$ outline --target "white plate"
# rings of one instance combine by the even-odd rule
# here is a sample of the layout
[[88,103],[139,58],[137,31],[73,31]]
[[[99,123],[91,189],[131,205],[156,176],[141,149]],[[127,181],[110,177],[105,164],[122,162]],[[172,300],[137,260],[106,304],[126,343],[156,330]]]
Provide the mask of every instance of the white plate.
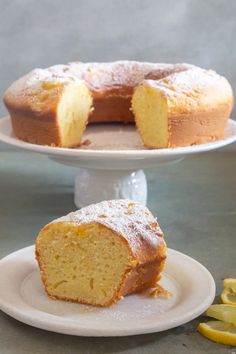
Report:
[[54,161],[64,165],[76,167],[80,169],[76,178],[74,200],[77,207],[81,207],[98,202],[102,199],[106,200],[113,199],[133,199],[145,204],[147,199],[147,183],[144,172],[139,169],[158,167],[164,164],[180,161],[186,155],[209,151],[228,145],[236,140],[236,122],[229,119],[224,138],[213,142],[191,146],[175,148],[161,149],[145,149],[142,144],[138,133],[134,125],[114,124],[105,124],[89,125],[86,130],[83,136],[83,140],[89,139],[91,142],[90,146],[71,149],[67,148],[54,147],[32,144],[20,140],[13,134],[10,117],[0,118],[0,140],[16,147],[39,153],[44,154]]
[[20,321],[42,329],[71,335],[90,336],[121,336],[142,334],[166,330],[190,321],[205,311],[212,302],[215,295],[215,283],[209,271],[193,259],[177,251],[168,249],[168,258],[162,278],[161,284],[172,293],[171,299],[151,298],[145,294],[131,295],[109,308],[101,308],[49,299],[44,291],[36,262],[34,258],[34,245],[23,249],[9,255],[0,261],[0,306],[1,310]]
[[174,156],[183,155],[208,151],[224,146],[236,141],[236,122],[230,119],[227,126],[224,138],[219,140],[203,144],[176,148],[156,149],[145,149],[142,145],[137,131],[135,125],[113,124],[100,124],[88,126],[82,140],[90,139],[92,142],[91,146],[70,149],[68,148],[53,147],[28,143],[16,138],[12,132],[11,122],[9,117],[4,118],[0,119],[0,140],[15,146],[36,152],[63,157],[72,157],[92,159],[97,158],[102,159],[106,158],[121,159],[133,159],[154,158],[165,156]]

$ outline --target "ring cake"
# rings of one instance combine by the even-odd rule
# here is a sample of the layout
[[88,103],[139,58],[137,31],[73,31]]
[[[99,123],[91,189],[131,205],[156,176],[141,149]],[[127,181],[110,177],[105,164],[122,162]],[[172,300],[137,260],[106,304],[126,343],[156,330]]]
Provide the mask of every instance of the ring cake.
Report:
[[43,228],[38,235],[36,242],[36,258],[39,264],[41,275],[47,294],[52,298],[100,306],[109,306],[128,294],[140,292],[146,289],[156,287],[166,259],[166,246],[162,232],[156,220],[146,207],[138,203],[127,200],[113,200],[91,205],[54,221]]
[[233,96],[231,86],[225,78],[210,70],[205,70],[190,64],[166,64],[144,63],[132,61],[120,61],[111,63],[71,63],[67,65],[58,65],[45,69],[36,69],[12,84],[4,94],[4,102],[11,116],[13,131],[18,138],[32,143],[64,147],[80,146],[83,133],[88,123],[118,122],[135,123],[145,146],[149,148],[162,148],[183,146],[197,144],[222,138],[233,104]]

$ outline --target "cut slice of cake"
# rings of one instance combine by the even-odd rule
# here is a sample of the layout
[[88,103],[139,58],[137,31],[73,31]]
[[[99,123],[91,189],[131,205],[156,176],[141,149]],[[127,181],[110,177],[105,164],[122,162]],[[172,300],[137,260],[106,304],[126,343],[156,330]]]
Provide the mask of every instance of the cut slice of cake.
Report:
[[109,306],[128,294],[142,291],[148,288],[155,287],[160,277],[166,257],[166,246],[162,233],[156,220],[146,207],[138,203],[127,200],[106,201],[86,207],[54,221],[43,228],[38,235],[36,242],[36,257],[39,264],[41,275],[47,294],[52,298],[100,306]]

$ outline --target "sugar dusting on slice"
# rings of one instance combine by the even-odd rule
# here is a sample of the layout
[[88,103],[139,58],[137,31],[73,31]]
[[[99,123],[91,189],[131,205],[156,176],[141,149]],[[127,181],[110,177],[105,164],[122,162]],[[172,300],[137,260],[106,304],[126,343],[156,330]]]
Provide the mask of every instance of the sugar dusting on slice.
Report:
[[129,243],[134,253],[139,254],[139,258],[142,258],[142,249],[145,244],[147,246],[149,251],[152,256],[155,256],[157,247],[159,244],[164,243],[163,234],[157,221],[148,209],[142,204],[129,200],[112,200],[110,201],[104,201],[100,203],[91,205],[80,210],[71,213],[54,221],[55,222],[70,222],[78,224],[88,224],[94,222],[101,224],[109,228],[115,232],[123,236]]

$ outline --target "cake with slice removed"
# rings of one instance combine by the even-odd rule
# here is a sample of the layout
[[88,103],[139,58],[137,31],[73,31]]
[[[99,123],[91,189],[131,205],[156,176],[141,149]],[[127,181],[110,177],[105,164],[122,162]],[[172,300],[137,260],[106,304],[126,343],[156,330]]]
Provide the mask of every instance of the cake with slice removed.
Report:
[[135,123],[140,133],[145,148],[156,148],[177,147],[198,144],[220,139],[224,136],[225,130],[233,105],[233,94],[229,82],[223,77],[211,70],[205,70],[193,65],[184,63],[176,64],[150,63],[131,61],[117,61],[109,63],[85,63],[77,62],[66,65],[55,65],[46,69],[36,69],[12,84],[6,91],[4,95],[4,102],[10,114],[13,131],[18,138],[31,143],[69,148],[81,145],[81,136],[87,123]]

